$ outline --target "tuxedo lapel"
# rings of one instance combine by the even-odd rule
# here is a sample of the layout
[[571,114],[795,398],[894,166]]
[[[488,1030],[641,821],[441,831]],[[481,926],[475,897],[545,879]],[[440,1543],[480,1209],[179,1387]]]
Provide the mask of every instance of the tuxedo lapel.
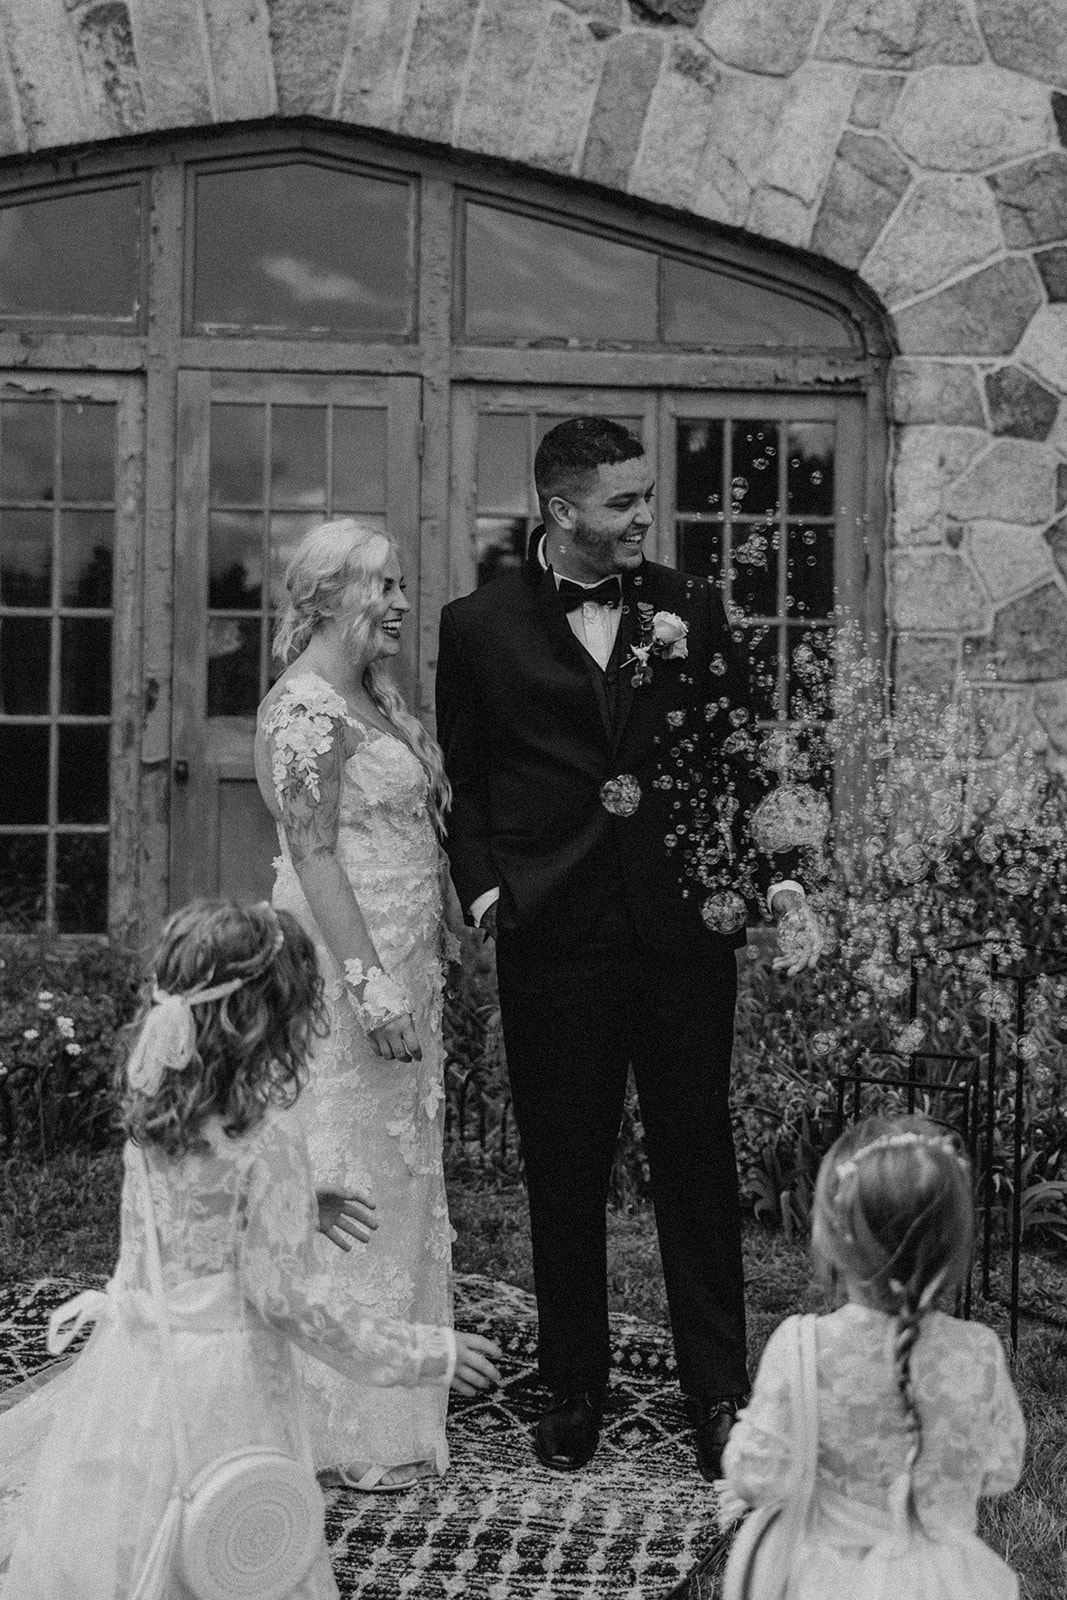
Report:
[[639,615],[636,608],[636,600],[641,594],[641,587],[627,584],[624,589],[623,608],[617,641],[618,659],[619,663],[613,737],[613,748],[618,749],[629,718],[635,693],[633,678],[636,663],[630,660],[633,643],[639,632]]

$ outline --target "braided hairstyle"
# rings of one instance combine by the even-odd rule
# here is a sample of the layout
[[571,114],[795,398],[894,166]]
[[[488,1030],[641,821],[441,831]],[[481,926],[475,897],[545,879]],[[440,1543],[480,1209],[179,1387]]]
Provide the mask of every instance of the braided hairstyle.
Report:
[[910,1527],[921,1528],[914,1496],[914,1477],[922,1446],[922,1421],[913,1386],[912,1359],[925,1315],[963,1280],[972,1255],[973,1205],[969,1164],[954,1135],[921,1117],[875,1117],[855,1125],[835,1142],[820,1168],[814,1200],[812,1245],[817,1261],[831,1280],[844,1279],[867,1303],[893,1316],[892,1365],[908,1431],[906,1513]]

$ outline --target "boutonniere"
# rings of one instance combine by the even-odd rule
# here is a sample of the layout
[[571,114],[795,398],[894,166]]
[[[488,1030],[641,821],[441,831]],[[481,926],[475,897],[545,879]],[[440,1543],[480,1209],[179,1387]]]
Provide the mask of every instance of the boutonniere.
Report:
[[686,658],[688,653],[687,643],[688,625],[677,614],[665,611],[655,611],[650,603],[638,602],[639,627],[637,637],[632,646],[632,654],[623,665],[636,665],[631,682],[635,688],[652,681],[650,657],[654,655],[666,660]]

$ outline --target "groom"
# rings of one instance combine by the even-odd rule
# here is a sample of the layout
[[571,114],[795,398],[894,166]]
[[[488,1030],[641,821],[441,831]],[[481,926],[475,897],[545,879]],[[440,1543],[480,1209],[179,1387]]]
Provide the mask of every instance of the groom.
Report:
[[774,885],[743,824],[761,794],[746,679],[716,586],[645,560],[641,548],[653,521],[651,468],[638,438],[606,417],[581,417],[553,427],[536,452],[535,477],[544,526],[534,531],[524,570],[505,574],[443,608],[437,676],[438,732],[454,794],[447,844],[454,882],[469,916],[495,938],[505,1050],[528,1187],[539,1327],[539,1368],[553,1396],[535,1431],[535,1452],[544,1465],[563,1470],[581,1468],[596,1450],[609,1364],[606,1270],[606,1198],[630,1065],[637,1083],[679,1376],[705,1478],[718,1477],[722,1448],[748,1388],[737,1178],[728,1100],[738,948],[744,941],[746,901],[770,890],[774,914],[792,911],[802,930],[785,963],[791,972],[814,962],[816,941],[798,883]]

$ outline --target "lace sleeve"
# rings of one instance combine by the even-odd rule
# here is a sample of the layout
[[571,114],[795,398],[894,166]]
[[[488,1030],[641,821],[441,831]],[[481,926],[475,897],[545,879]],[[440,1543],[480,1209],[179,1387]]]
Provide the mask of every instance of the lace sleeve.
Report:
[[321,679],[309,673],[290,680],[263,719],[263,731],[269,743],[272,782],[294,864],[298,865],[320,850],[333,850],[337,841],[345,729],[354,727],[342,697]]
[[247,1300],[268,1320],[309,1353],[361,1382],[383,1385],[449,1384],[455,1367],[455,1341],[451,1330],[360,1315],[339,1321],[328,1307],[329,1279],[319,1263],[315,1246],[316,1202],[300,1121],[285,1112],[269,1114],[256,1135],[257,1149],[246,1180],[240,1279]]
[[740,1414],[723,1453],[723,1473],[730,1492],[747,1505],[772,1504],[782,1497],[788,1486],[791,1466],[792,1400],[789,1377],[794,1365],[792,1353],[796,1339],[795,1318],[789,1318],[772,1333],[760,1362],[750,1402]]
[[990,1423],[990,1448],[982,1479],[981,1492],[984,1496],[1006,1493],[1017,1484],[1022,1470],[1026,1439],[1025,1421],[1007,1367],[1002,1346],[994,1336],[994,1356],[995,1364]]

